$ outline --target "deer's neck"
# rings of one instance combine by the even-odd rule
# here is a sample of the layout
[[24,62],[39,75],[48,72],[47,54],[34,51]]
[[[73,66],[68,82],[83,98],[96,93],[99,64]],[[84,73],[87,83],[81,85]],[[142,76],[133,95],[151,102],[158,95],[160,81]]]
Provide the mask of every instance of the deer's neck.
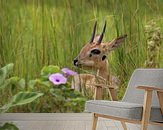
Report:
[[99,70],[97,71],[99,71],[98,74],[99,76],[103,77],[103,78],[108,80],[109,78],[110,73],[108,68],[109,66],[108,62],[106,61],[105,61],[101,63],[100,66]]

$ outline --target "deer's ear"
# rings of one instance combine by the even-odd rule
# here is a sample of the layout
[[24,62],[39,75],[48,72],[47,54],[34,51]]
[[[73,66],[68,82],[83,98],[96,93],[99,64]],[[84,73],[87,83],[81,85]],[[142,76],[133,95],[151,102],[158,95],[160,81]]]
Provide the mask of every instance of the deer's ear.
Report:
[[122,43],[124,42],[126,37],[128,36],[126,35],[122,35],[124,36],[121,36],[115,39],[110,42],[109,41],[109,46],[108,50],[110,51],[116,48]]

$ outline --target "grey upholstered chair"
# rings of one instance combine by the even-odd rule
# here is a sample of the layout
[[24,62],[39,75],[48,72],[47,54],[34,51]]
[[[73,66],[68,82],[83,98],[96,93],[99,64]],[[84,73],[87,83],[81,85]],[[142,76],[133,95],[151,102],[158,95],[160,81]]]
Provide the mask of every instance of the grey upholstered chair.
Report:
[[[122,101],[117,101],[95,100],[91,100],[86,102],[86,111],[94,113],[93,114],[93,119],[92,130],[95,130],[98,118],[99,117],[109,118],[115,120],[121,121],[122,127],[123,125],[124,130],[128,130],[127,129],[125,122],[130,123],[141,124],[141,130],[147,130],[148,124],[155,125],[159,125],[163,130],[163,76],[163,69],[136,69],[133,73],[129,82],[128,85],[126,92]],[[152,129],[155,130],[157,129]]]

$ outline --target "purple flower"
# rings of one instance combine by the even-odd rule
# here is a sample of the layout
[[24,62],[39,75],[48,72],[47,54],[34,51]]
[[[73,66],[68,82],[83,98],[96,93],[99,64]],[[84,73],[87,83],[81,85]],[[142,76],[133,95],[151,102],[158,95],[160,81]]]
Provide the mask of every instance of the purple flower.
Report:
[[77,73],[67,68],[63,68],[62,71],[66,76],[73,76],[77,75]]
[[56,85],[65,84],[67,82],[67,78],[65,78],[62,74],[58,73],[54,73],[56,74],[53,74],[49,76],[49,80],[54,84]]

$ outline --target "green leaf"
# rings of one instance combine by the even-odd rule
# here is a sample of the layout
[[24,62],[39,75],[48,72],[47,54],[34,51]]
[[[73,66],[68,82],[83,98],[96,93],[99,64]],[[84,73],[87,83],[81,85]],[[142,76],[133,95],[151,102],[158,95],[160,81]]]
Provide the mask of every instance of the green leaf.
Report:
[[10,79],[6,79],[3,83],[4,84],[0,85],[0,90],[6,88],[10,83]]
[[19,130],[18,127],[17,128],[14,124],[8,123],[6,123],[2,126],[0,126],[0,130]]
[[0,85],[0,89],[4,89],[5,88],[9,85],[12,84],[10,85],[14,84],[16,86],[21,88],[22,89],[26,88],[25,87],[25,80],[15,76],[16,77],[12,77],[8,79],[5,79],[5,80],[1,86]]
[[29,90],[33,90],[35,86],[40,86],[41,87],[42,86],[48,88],[52,85],[51,84],[49,81],[43,81],[39,79],[35,79],[37,80],[31,80],[28,82],[28,86]]
[[38,84],[41,85],[45,86],[46,87],[50,87],[51,85],[52,84],[48,81],[44,81],[38,80]]
[[50,91],[50,93],[56,98],[54,99],[61,100],[65,100],[65,98],[62,94],[62,91],[59,89],[55,89],[51,88]]
[[25,79],[20,79],[17,84],[19,85],[17,86],[20,86],[23,90],[25,87]]
[[30,80],[28,83],[28,88],[32,90],[33,90],[35,85],[37,84],[38,80],[37,79],[35,80]]
[[11,101],[13,107],[14,106],[27,104],[35,100],[39,97],[43,95],[43,93],[35,92],[19,92],[19,93],[15,95]]
[[50,65],[48,66],[44,66],[42,70],[41,69],[41,74],[42,76],[49,75],[49,74],[56,73],[60,72],[60,68],[57,66]]
[[2,109],[4,109],[4,112],[8,110],[10,107],[14,107],[15,106],[27,104],[32,102],[38,98],[43,95],[43,93],[35,92],[19,92],[18,94],[14,95],[10,102],[1,108]]
[[11,72],[13,70],[14,64],[12,63],[10,64],[9,64],[0,69],[0,86],[3,84],[6,78]]

